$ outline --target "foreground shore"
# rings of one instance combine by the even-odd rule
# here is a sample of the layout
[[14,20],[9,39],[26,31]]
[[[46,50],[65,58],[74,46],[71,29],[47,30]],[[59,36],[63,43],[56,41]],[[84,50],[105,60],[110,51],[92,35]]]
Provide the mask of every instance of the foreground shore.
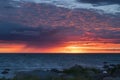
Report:
[[[0,79],[1,80],[120,80],[120,64],[112,65],[114,64],[109,64],[109,65],[106,63],[104,64],[102,69],[95,68],[83,67],[79,65],[76,65],[67,69],[59,70],[55,69],[47,70],[41,70],[25,71],[17,72],[13,78],[7,79],[4,77]],[[8,69],[6,69],[1,73],[5,75],[8,73],[9,73],[10,70]]]

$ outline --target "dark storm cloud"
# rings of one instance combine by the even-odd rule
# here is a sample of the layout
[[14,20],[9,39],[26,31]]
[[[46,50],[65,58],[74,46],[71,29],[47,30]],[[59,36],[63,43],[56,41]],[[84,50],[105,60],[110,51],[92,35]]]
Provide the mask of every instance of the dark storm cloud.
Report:
[[62,40],[61,41],[62,37],[61,36],[57,36],[57,33],[61,32],[60,31],[60,29],[51,29],[47,28],[49,29],[44,29],[45,26],[41,26],[36,28],[31,27],[27,27],[20,25],[9,23],[0,23],[0,40],[10,42],[22,42],[30,46],[48,47],[51,46],[51,47],[55,45],[60,43]]
[[[82,40],[83,37],[85,38],[86,37],[90,37],[88,38],[94,37],[96,41],[98,38],[105,39],[112,39],[115,40],[111,43],[120,43],[119,40],[120,40],[119,37],[118,39],[119,35],[120,32],[118,31],[113,32],[115,31],[102,30],[96,31],[93,30],[90,32],[97,35],[90,36],[85,34],[87,32],[82,30],[77,31],[77,29],[72,27],[67,28],[63,27],[59,27],[53,28],[50,26],[31,27],[15,24],[11,23],[3,22],[1,23],[0,24],[0,41],[4,41],[10,43],[17,43],[21,42],[27,45],[28,46],[35,47],[39,47],[43,48],[48,47],[53,47],[58,45],[58,46],[63,43],[67,41],[75,40],[77,41]],[[74,37],[77,36],[77,38],[73,39],[73,37]],[[84,36],[82,36],[83,34]],[[109,42],[108,40],[107,42]]]
[[96,4],[104,3],[109,4],[120,4],[120,0],[76,0],[79,2],[89,3]]

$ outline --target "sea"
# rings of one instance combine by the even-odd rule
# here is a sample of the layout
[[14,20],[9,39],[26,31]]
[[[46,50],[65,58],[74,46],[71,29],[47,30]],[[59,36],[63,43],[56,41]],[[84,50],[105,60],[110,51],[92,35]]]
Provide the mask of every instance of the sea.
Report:
[[[91,67],[102,68],[104,62],[108,62],[110,64],[120,64],[120,54],[27,54],[29,53],[25,54],[21,53],[23,54],[0,54],[0,77],[12,77],[15,72],[24,71],[38,70],[43,69],[41,70],[57,69],[61,70],[67,68],[71,67],[75,65],[80,65],[86,67]],[[6,69],[10,69],[9,74],[2,74],[2,72]]]

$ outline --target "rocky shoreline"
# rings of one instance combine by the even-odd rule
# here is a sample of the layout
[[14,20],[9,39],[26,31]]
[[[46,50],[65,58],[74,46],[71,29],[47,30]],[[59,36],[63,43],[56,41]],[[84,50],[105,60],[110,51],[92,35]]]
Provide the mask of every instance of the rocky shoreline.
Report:
[[[76,65],[67,69],[60,70],[56,69],[46,70],[39,70],[27,71],[23,71],[15,73],[15,76],[12,78],[7,79],[4,77],[0,79],[1,80],[120,80],[120,64],[109,64],[106,62],[105,61],[102,69],[100,69],[87,67],[83,67],[79,65]],[[1,73],[1,74],[6,75],[9,73],[10,69],[6,69],[2,72]]]

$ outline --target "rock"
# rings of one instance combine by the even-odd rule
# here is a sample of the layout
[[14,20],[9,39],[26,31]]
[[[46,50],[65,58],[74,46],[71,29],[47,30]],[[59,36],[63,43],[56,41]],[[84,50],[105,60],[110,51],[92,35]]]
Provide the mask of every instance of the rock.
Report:
[[59,73],[62,72],[56,69],[52,69],[50,71],[52,72]]
[[1,74],[8,74],[10,72],[6,71],[2,71],[4,72],[1,72]]
[[101,74],[97,74],[94,76],[94,80],[104,80],[102,79],[106,77],[110,75],[101,73],[99,73]]
[[115,80],[120,80],[120,77],[116,77],[116,78],[113,79]]
[[120,80],[120,77],[104,77],[103,80]]
[[22,72],[17,73],[15,77],[18,79],[16,80],[22,80],[24,78],[28,77],[32,77],[39,78],[43,80],[50,77],[50,78],[53,77],[59,77],[59,75],[57,73],[49,71],[37,70],[34,71]]
[[103,80],[113,80],[113,78],[111,77],[107,77],[103,78]]
[[5,69],[0,73],[3,74],[8,74],[10,70],[11,69]]
[[96,75],[94,71],[88,70],[87,73],[90,74],[88,75],[92,77]]
[[6,68],[6,69],[4,70],[9,71],[11,70]]
[[120,77],[120,70],[116,70],[113,74],[114,77]]

